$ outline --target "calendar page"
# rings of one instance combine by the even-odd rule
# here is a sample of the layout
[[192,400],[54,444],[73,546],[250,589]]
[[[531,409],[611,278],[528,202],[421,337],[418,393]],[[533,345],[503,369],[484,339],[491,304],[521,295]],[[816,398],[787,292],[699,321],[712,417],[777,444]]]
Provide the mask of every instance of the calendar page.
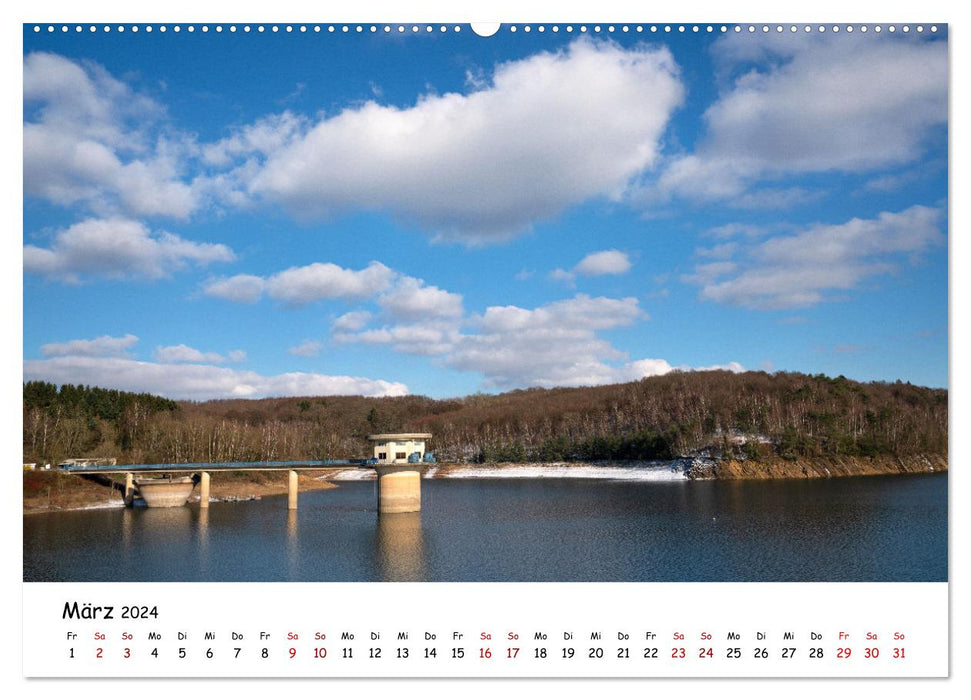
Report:
[[575,21],[349,21],[309,8],[303,20],[143,21],[24,19],[22,23],[23,323],[22,394],[23,677],[44,690],[48,679],[428,679],[949,678],[949,26],[948,22],[651,22],[646,10]]

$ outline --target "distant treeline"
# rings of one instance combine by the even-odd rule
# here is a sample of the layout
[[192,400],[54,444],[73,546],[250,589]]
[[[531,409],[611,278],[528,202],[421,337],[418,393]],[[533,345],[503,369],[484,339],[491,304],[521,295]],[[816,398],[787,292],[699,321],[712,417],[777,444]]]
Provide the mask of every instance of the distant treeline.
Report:
[[435,434],[430,446],[442,461],[468,462],[666,459],[682,455],[706,453],[714,457],[763,457],[864,456],[947,453],[948,391],[919,387],[906,383],[860,383],[843,378],[786,373],[676,372],[627,384],[571,389],[535,389],[443,400],[417,396],[389,398],[321,397],[175,402],[153,396],[82,387],[55,387],[31,381],[24,388],[24,459],[53,462],[74,456],[114,456],[128,462],[285,460],[362,457],[368,455],[366,436],[374,432],[425,431]]
[[25,461],[55,464],[67,457],[87,456],[91,451],[105,450],[113,456],[133,449],[144,423],[160,412],[177,412],[180,406],[175,401],[146,393],[133,393],[88,386],[67,384],[60,386],[47,382],[31,381],[23,384],[23,449]]

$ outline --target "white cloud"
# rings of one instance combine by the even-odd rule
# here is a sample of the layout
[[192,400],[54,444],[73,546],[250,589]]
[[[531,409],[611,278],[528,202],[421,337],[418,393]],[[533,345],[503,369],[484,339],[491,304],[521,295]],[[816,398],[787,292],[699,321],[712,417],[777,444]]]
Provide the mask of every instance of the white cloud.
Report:
[[533,309],[512,306],[490,307],[474,321],[480,333],[461,335],[443,361],[453,368],[483,374],[486,387],[504,389],[534,386],[542,387],[592,385],[623,381],[635,370],[623,362],[625,356],[596,335],[596,331],[628,326],[648,317],[639,307],[636,298],[615,299],[603,297],[580,295]]
[[387,288],[395,275],[394,271],[379,262],[372,262],[364,269],[357,271],[343,268],[332,263],[314,263],[306,266],[290,268],[274,275],[266,280],[265,290],[268,296],[294,306],[298,306],[324,299],[358,300],[368,298]]
[[727,260],[696,265],[692,273],[679,276],[682,282],[698,285],[706,285],[721,277],[732,273],[738,268],[737,264]]
[[24,379],[49,381],[57,384],[80,383],[128,391],[153,393],[175,399],[202,400],[221,398],[252,398],[286,396],[350,395],[377,396],[400,396],[408,394],[408,387],[402,383],[358,377],[296,372],[274,375],[267,375],[204,364],[172,364],[145,362],[126,358],[66,356],[42,360],[25,360],[23,368]]
[[[483,314],[464,318],[440,317],[414,323],[400,323],[370,328],[363,327],[371,317],[354,318],[352,323],[335,325],[334,343],[358,343],[389,346],[397,352],[434,358],[436,362],[455,369],[482,374],[485,388],[502,390],[527,387],[581,386],[625,382],[689,367],[674,367],[664,360],[646,359],[627,361],[627,355],[597,336],[597,332],[629,326],[648,318],[634,297],[619,299],[579,295],[532,309],[513,306],[489,306]],[[473,327],[474,332],[462,333],[462,324]],[[739,364],[719,365],[739,372]]]
[[872,219],[853,219],[843,224],[814,226],[794,235],[772,237],[742,250],[736,262],[725,261],[695,266],[694,274],[683,276],[681,280],[701,286],[700,297],[711,301],[759,309],[779,309],[811,306],[826,300],[829,292],[851,290],[865,279],[895,271],[901,257],[910,258],[944,242],[941,226],[942,214],[940,209],[921,206],[914,206],[899,213],[884,212]]
[[304,340],[303,342],[296,346],[289,348],[288,352],[295,356],[308,358],[312,357],[316,357],[319,353],[323,346],[321,342],[310,340]]
[[644,359],[628,363],[617,371],[617,381],[635,381],[641,378],[653,376],[658,376],[666,374],[670,372],[674,369],[666,360],[660,359]]
[[412,321],[439,318],[450,318],[459,317],[463,315],[462,295],[443,290],[435,286],[425,285],[423,280],[410,277],[401,277],[392,289],[378,298],[378,303],[390,317],[401,320]]
[[[239,302],[256,302],[264,293],[294,306],[321,299],[373,300],[380,308],[379,320],[386,323],[382,327],[366,328],[375,317],[370,311],[358,309],[339,316],[331,325],[333,343],[386,344],[403,353],[429,356],[442,355],[449,350],[457,337],[464,313],[462,296],[427,284],[422,280],[398,273],[378,262],[373,262],[361,271],[347,270],[331,263],[316,263],[300,268],[293,268],[266,278],[244,275],[209,282],[204,288],[205,294]],[[315,341],[307,341],[288,352],[300,356],[315,356],[322,346]]]
[[372,317],[371,313],[367,311],[353,311],[344,314],[336,319],[332,325],[332,329],[336,331],[357,331],[365,327]]
[[353,331],[336,331],[333,336],[333,341],[338,344],[359,343],[374,345],[389,345],[397,352],[413,355],[426,356],[442,356],[450,352],[459,336],[459,319],[431,319],[427,321],[414,323],[403,323]]
[[578,275],[589,276],[622,275],[630,271],[631,263],[628,255],[621,251],[613,249],[589,253],[570,270],[559,268],[554,269],[548,276],[551,280],[562,282],[571,287],[575,287],[575,280]]
[[719,39],[712,48],[727,86],[704,114],[705,130],[694,152],[670,159],[657,183],[652,197],[680,196],[696,200],[733,200],[734,205],[765,208],[790,206],[820,196],[797,187],[746,192],[760,181],[789,175],[829,172],[864,172],[912,161],[921,154],[933,129],[946,124],[948,64],[946,42],[892,36],[815,34],[753,37],[730,34]]
[[685,365],[673,366],[664,359],[644,359],[627,363],[615,369],[611,376],[611,381],[617,383],[635,381],[646,377],[659,376],[667,374],[672,371],[689,372],[718,371],[729,371],[735,373],[746,372],[745,367],[734,361],[722,364],[696,367]]
[[435,94],[432,87],[410,106],[399,107],[368,101],[313,120],[289,111],[265,116],[207,144],[169,125],[164,107],[95,64],[49,53],[33,52],[24,58],[24,192],[62,206],[84,207],[100,218],[169,216],[185,219],[206,206],[248,207],[260,202],[283,206],[299,217],[330,217],[357,210],[383,211],[400,221],[471,244],[504,239],[527,230],[536,221],[552,218],[571,206],[595,198],[620,199],[636,177],[655,164],[663,132],[685,93],[668,48],[643,46],[625,49],[610,41],[582,37],[557,52],[544,52],[498,65],[464,93]]
[[866,182],[863,186],[863,190],[870,192],[892,192],[901,190],[923,176],[927,169],[916,168],[907,171],[885,175],[873,178]]
[[549,279],[557,282],[561,282],[572,288],[575,287],[576,274],[574,272],[565,270],[561,268],[556,268],[547,275]]
[[762,187],[733,198],[729,203],[733,207],[741,209],[764,210],[779,210],[807,204],[820,200],[827,194],[824,190],[811,190],[801,187],[776,188]]
[[119,218],[107,219],[89,219],[75,224],[56,234],[50,249],[27,244],[23,248],[23,271],[69,282],[77,282],[86,277],[131,278],[160,279],[190,263],[205,265],[214,262],[228,262],[236,259],[231,249],[222,244],[196,243],[164,231],[152,232],[140,222]]
[[264,156],[274,153],[285,146],[300,134],[307,127],[304,118],[288,112],[277,115],[269,115],[237,130],[231,135],[216,142],[202,146],[202,157],[204,162],[216,166],[227,166],[232,164],[236,158],[256,154]]
[[522,332],[495,333],[463,336],[446,359],[448,365],[459,370],[476,372],[484,376],[484,387],[503,390],[515,388],[595,385],[613,382],[618,370],[605,362],[622,360],[623,356],[606,341],[596,338],[592,332],[562,329],[558,331],[548,329],[532,335]]
[[91,339],[76,339],[61,343],[49,343],[42,346],[41,351],[45,357],[76,356],[81,357],[124,357],[128,355],[130,350],[138,341],[138,337],[130,333],[120,337],[115,337],[106,335]]
[[732,241],[712,246],[708,248],[700,247],[696,248],[694,252],[696,257],[712,259],[725,259],[731,257],[738,247],[738,243]]
[[238,349],[234,349],[229,352],[227,356],[230,361],[236,363],[240,362],[244,362],[247,358],[247,354],[244,350]]
[[639,308],[637,299],[633,297],[618,299],[603,297],[591,297],[585,294],[579,294],[572,298],[559,301],[531,310],[513,306],[489,306],[479,320],[479,325],[487,332],[573,328],[595,330],[609,329],[630,325],[639,320],[646,320],[649,316]]
[[[414,323],[401,323],[334,334],[334,342],[388,345],[398,352],[434,357],[444,364],[458,369],[478,372],[484,375],[486,386],[492,388],[594,384],[612,381],[617,369],[602,361],[623,359],[623,355],[605,341],[596,337],[596,331],[627,326],[648,317],[639,307],[636,298],[615,299],[580,295],[530,310],[514,306],[489,307],[483,314],[464,319],[453,317],[440,317]],[[463,334],[460,329],[463,320],[477,329],[477,333]]]
[[750,224],[734,223],[730,223],[711,228],[705,231],[703,235],[719,239],[733,238],[740,237],[755,238],[763,236],[770,232],[769,227]]
[[635,381],[646,377],[659,376],[667,374],[673,371],[687,372],[706,371],[727,371],[738,373],[746,371],[740,363],[734,362],[697,367],[693,367],[686,365],[673,366],[664,359],[644,359],[627,363],[614,369],[610,380],[617,383]]
[[634,179],[655,163],[662,135],[684,92],[668,48],[644,46],[625,49],[610,41],[581,37],[562,49],[499,64],[464,92],[436,94],[432,87],[409,107],[385,106],[373,100],[313,119],[289,111],[266,115],[209,144],[170,126],[163,106],[114,77],[98,64],[35,51],[24,58],[24,192],[62,206],[82,206],[101,218],[170,216],[185,219],[207,205],[248,207],[260,202],[283,206],[299,217],[330,217],[357,210],[383,211],[399,221],[472,244],[512,237],[576,204],[595,198],[620,199]]
[[226,358],[221,354],[213,352],[203,352],[199,350],[183,344],[172,346],[160,346],[156,348],[153,354],[154,359],[161,363],[198,363],[221,364],[226,362]]
[[673,366],[666,360],[648,358],[626,362],[626,354],[620,352],[591,332],[578,329],[547,327],[534,334],[517,331],[513,332],[463,336],[446,359],[447,364],[457,369],[478,372],[485,376],[485,387],[503,390],[526,387],[592,386],[636,381],[646,377],[663,375],[675,370],[690,371],[728,370],[734,372],[746,371],[738,362],[694,368],[686,365]]
[[145,146],[144,139],[131,140],[132,133],[124,127],[136,121],[160,117],[163,109],[148,97],[135,93],[125,84],[115,79],[99,65],[88,62],[83,64],[52,53],[34,52],[24,57],[23,74],[23,99],[43,122],[61,125],[66,129],[114,146],[139,149]]
[[186,217],[200,205],[199,194],[182,178],[186,145],[179,139],[169,139],[157,133],[156,124],[165,115],[162,107],[148,97],[137,93],[96,64],[76,62],[56,54],[36,52],[24,58],[24,97],[23,158],[24,193],[61,205],[83,204],[100,216],[129,215]]
[[739,363],[734,361],[724,364],[720,364],[690,368],[682,366],[678,369],[685,371],[729,371],[735,373],[740,373],[746,371],[744,367]]
[[270,153],[262,169],[248,183],[249,191],[304,217],[329,217],[357,209],[385,211],[400,220],[435,231],[439,235],[473,243],[500,240],[526,230],[534,221],[551,218],[571,205],[598,197],[619,198],[633,178],[656,162],[659,141],[674,109],[682,102],[683,92],[676,65],[667,48],[643,46],[626,50],[609,41],[578,39],[561,51],[540,53],[496,66],[488,84],[469,93],[423,94],[412,107],[400,108],[369,101],[320,120],[298,137],[292,137],[292,122],[281,125],[289,144]]
[[256,303],[264,293],[271,298],[292,306],[300,306],[326,299],[358,300],[371,297],[388,288],[397,273],[379,262],[373,262],[361,270],[343,268],[335,264],[319,262],[300,267],[293,267],[266,278],[245,274],[208,281],[203,288],[204,294],[242,303]]
[[[288,269],[265,278],[246,274],[208,281],[203,288],[204,294],[242,303],[256,303],[264,294],[291,306],[302,306],[312,302],[328,299],[351,301],[375,300],[387,319],[401,323],[439,319],[457,319],[463,315],[462,295],[444,290],[418,279],[397,272],[374,260],[366,268],[359,270],[346,269],[332,263],[317,263]],[[334,331],[358,331],[371,320],[371,312],[359,310],[350,312],[338,318],[333,325]]]
[[261,298],[265,284],[263,278],[253,275],[241,274],[226,278],[211,280],[205,284],[203,290],[206,295],[220,298],[239,303],[255,303]]
[[389,323],[379,327],[365,328],[374,316],[366,311],[352,311],[338,318],[332,325],[333,341],[338,344],[357,343],[376,345],[390,345],[395,351],[407,354],[425,356],[439,356],[448,352],[457,338],[464,313],[461,295],[428,285],[423,280],[401,275],[390,290],[376,299],[383,312],[379,317]]
[[574,271],[578,274],[589,276],[618,275],[626,274],[631,268],[631,263],[627,254],[615,249],[611,249],[588,254],[575,266]]

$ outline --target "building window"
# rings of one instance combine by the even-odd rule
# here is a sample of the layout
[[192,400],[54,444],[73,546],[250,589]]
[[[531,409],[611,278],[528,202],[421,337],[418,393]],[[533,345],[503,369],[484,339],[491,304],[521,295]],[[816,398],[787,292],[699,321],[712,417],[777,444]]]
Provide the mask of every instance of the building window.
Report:
[[395,459],[406,459],[407,457],[406,453],[404,452],[398,452],[397,451]]
[[378,459],[381,460],[386,460],[387,458],[387,453],[385,452],[379,452],[378,455]]

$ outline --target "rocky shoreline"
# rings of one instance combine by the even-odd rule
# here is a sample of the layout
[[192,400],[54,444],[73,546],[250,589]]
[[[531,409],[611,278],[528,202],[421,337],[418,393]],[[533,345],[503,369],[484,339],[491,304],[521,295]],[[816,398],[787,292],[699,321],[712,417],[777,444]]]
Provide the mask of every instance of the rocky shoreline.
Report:
[[948,471],[948,457],[944,455],[915,455],[904,457],[889,456],[873,458],[855,457],[835,457],[789,460],[778,458],[757,461],[721,460],[695,460],[686,473],[690,479],[744,480],[805,479],[904,474],[919,474],[943,472]]

